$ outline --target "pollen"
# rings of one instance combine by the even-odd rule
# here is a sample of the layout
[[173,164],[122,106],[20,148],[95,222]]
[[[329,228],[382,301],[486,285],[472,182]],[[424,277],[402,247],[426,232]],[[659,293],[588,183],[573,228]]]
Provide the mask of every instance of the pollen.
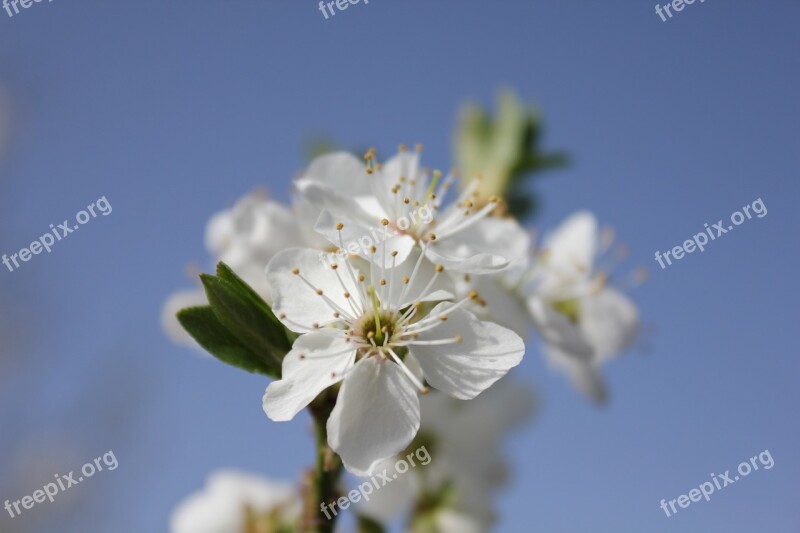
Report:
[[468,293],[468,297],[473,300],[479,297],[477,291],[473,290],[472,290]]
[[435,270],[437,272],[442,272],[444,270],[444,266],[442,265],[436,265]]
[[435,241],[436,239],[437,238],[435,233],[431,233],[429,234],[429,238],[431,241]]
[[463,337],[460,335],[456,335],[454,339],[457,344],[461,344],[463,341]]
[[408,149],[408,147],[404,144],[400,144],[398,147],[398,151],[402,152],[406,152]]
[[330,265],[331,269],[336,270],[338,269],[338,265],[337,263],[333,263]]
[[336,229],[338,230],[342,230],[344,226],[345,225],[341,222],[338,222],[336,225]]
[[292,274],[297,275],[301,274],[299,268],[295,268],[292,270]]
[[380,279],[379,283],[381,286],[385,286],[387,282],[386,279],[382,279],[384,278]]
[[398,255],[398,251],[392,251],[390,255],[393,257],[396,257]]
[[373,174],[373,169],[369,167],[368,167],[365,169],[367,174]]
[[321,289],[316,289],[316,294],[322,296],[323,294],[323,290]]
[[374,254],[377,252],[377,249],[375,245],[371,245],[370,247],[370,251],[373,255]]
[[384,217],[381,221],[381,224],[384,226],[388,226],[389,224],[389,220],[385,218]]
[[351,294],[348,292],[344,292],[344,297],[347,298],[345,299],[350,298]]
[[403,276],[402,280],[404,284],[408,284],[410,280],[411,279],[407,276]]
[[279,316],[280,319],[284,319],[286,318],[286,314],[284,313],[280,313]]
[[415,151],[418,152],[418,153],[423,151],[423,145],[419,143],[415,144]]
[[365,279],[365,278],[364,274],[359,274],[358,276],[358,280],[359,282],[363,282]]
[[445,314],[442,314],[438,316],[441,321],[446,321],[448,318],[449,317]]
[[312,327],[316,329],[320,328],[320,324],[316,322],[312,324]]
[[403,202],[405,204],[409,204],[410,202],[410,198],[406,197],[404,197]]

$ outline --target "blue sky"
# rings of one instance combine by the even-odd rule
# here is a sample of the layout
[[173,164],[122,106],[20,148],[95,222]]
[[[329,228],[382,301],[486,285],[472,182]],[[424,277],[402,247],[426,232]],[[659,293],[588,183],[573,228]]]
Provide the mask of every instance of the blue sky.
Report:
[[[121,466],[71,491],[90,491],[102,504],[61,522],[64,531],[84,531],[101,522],[121,532],[164,531],[169,510],[217,467],[234,466],[292,480],[312,457],[307,418],[275,425],[260,410],[265,381],[170,345],[159,329],[159,307],[168,293],[192,283],[183,272],[190,261],[208,268],[201,235],[208,217],[258,185],[286,200],[290,179],[303,165],[303,144],[316,135],[328,135],[343,146],[377,146],[384,154],[400,143],[424,142],[428,165],[451,166],[450,138],[458,107],[467,99],[489,104],[498,86],[507,85],[541,108],[547,125],[545,145],[572,153],[572,166],[541,179],[535,187],[544,202],[536,225],[547,229],[578,208],[590,208],[631,247],[630,264],[649,267],[651,279],[633,292],[648,328],[639,347],[605,369],[613,399],[605,410],[590,406],[544,365],[533,343],[517,377],[536,386],[544,400],[536,424],[514,436],[508,448],[515,483],[498,501],[503,517],[497,531],[537,530],[550,532],[797,531],[800,520],[796,497],[800,441],[794,407],[799,399],[796,337],[798,197],[798,3],[696,2],[663,23],[647,2],[440,2],[371,0],[325,21],[314,1],[40,2],[10,18],[0,11],[0,79],[14,106],[12,143],[0,173],[1,253],[12,253],[105,194],[114,210],[15,272],[0,271],[3,304],[20,318],[17,361],[0,384],[0,464],[4,470],[20,448],[38,450],[38,460],[56,465],[30,480],[30,492],[53,476],[113,449]],[[769,208],[767,217],[752,220],[662,272],[652,258],[758,198]],[[768,448],[776,464],[667,519],[657,504],[673,498]],[[14,520],[0,516],[0,529],[34,530],[67,507],[57,500]],[[0,499],[21,497],[27,488],[4,488]]]

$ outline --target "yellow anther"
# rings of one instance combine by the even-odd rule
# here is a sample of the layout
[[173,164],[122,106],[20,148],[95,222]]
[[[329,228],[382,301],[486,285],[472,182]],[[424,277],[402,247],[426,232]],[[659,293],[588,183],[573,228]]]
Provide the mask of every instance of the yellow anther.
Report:
[[456,335],[454,340],[457,344],[461,344],[463,341],[463,337],[460,335]]
[[408,284],[410,280],[411,279],[407,276],[404,276],[402,279],[402,280],[404,284]]
[[322,289],[316,289],[316,291],[317,295],[318,295],[322,296],[323,294],[323,293]]
[[442,265],[436,265],[435,267],[435,271],[438,272],[442,272],[444,270],[444,266]]
[[477,298],[478,296],[478,295],[477,291],[472,290],[468,293],[468,297],[473,300]]
[[384,217],[381,221],[381,224],[384,226],[388,226],[389,224],[389,220],[385,218]]
[[297,275],[301,274],[299,268],[295,268],[292,270],[292,274]]
[[345,292],[344,293],[344,297],[347,298],[345,299],[350,298],[351,294],[347,291]]
[[337,263],[333,263],[330,265],[331,269],[336,270],[338,269],[338,265]]
[[365,280],[365,276],[363,274],[359,274],[358,276],[358,280],[359,282],[363,282]]
[[406,152],[408,149],[406,145],[404,144],[400,144],[398,147],[398,151],[402,152]]
[[429,234],[429,238],[431,241],[435,241],[436,239],[437,238],[435,233],[431,233]]
[[446,321],[448,318],[449,317],[445,314],[441,314],[439,317],[440,320],[442,321]]
[[386,279],[382,279],[384,278],[380,279],[379,283],[381,286],[385,286],[387,282]]
[[345,225],[341,222],[338,222],[336,225],[336,229],[338,230],[342,230],[344,226]]

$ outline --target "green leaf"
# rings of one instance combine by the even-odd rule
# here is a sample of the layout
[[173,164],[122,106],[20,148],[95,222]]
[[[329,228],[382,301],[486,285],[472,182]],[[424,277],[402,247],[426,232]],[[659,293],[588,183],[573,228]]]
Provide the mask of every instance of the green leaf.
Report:
[[291,342],[284,327],[274,315],[268,305],[246,284],[224,264],[219,264],[217,276],[205,274],[201,275],[201,280],[205,288],[209,303],[220,323],[235,337],[252,351],[279,368],[285,355],[291,348]]
[[202,347],[221,361],[249,372],[263,374],[275,377],[280,377],[280,367],[276,368],[272,361],[267,361],[262,357],[252,351],[232,334],[228,330],[219,320],[210,305],[183,309],[177,313],[177,318],[183,327],[198,343]]
[[285,353],[289,351],[297,335],[286,328],[274,314],[268,304],[224,262],[220,262],[217,266],[217,277],[231,284],[261,310],[264,315],[271,321],[274,327],[269,331],[281,331],[283,334],[277,335],[273,340],[281,351],[280,359],[282,360]]

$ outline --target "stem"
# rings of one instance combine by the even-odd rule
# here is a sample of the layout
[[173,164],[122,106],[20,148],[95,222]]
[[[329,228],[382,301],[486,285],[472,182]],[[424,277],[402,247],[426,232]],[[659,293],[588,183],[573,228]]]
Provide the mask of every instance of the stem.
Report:
[[338,387],[333,387],[323,392],[309,407],[314,421],[316,439],[315,446],[316,459],[314,469],[308,473],[308,488],[305,492],[304,512],[301,518],[300,530],[304,533],[333,533],[337,517],[329,509],[326,517],[321,508],[321,503],[330,504],[338,498],[337,484],[342,472],[342,464],[338,456],[328,447],[326,426],[328,418],[335,405]]

